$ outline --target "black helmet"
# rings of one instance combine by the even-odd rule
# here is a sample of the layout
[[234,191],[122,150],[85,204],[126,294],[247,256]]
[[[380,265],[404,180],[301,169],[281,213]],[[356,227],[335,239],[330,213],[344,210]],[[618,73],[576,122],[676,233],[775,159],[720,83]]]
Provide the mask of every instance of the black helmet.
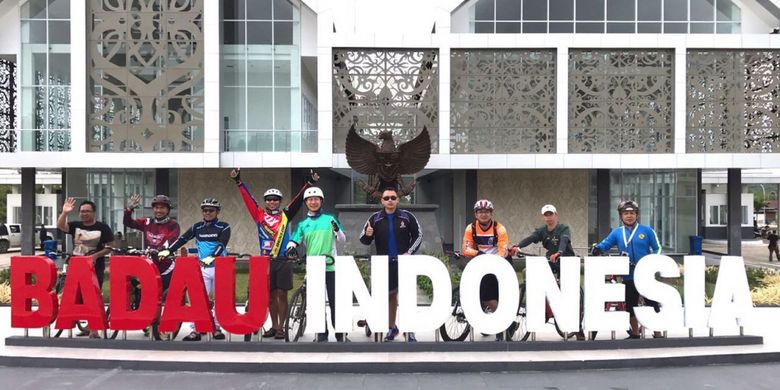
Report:
[[639,207],[637,203],[635,201],[631,200],[626,200],[619,203],[617,209],[619,213],[621,213],[627,211],[635,211],[638,215],[639,211]]

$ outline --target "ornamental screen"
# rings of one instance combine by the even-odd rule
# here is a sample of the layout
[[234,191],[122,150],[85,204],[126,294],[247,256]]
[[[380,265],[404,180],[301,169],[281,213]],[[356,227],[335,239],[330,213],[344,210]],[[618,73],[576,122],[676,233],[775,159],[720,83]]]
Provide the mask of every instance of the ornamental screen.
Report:
[[344,154],[346,135],[352,123],[357,120],[356,128],[363,137],[375,143],[379,143],[377,136],[384,130],[392,131],[396,144],[404,143],[414,138],[426,126],[431,138],[432,153],[438,153],[438,72],[438,49],[353,49],[333,49],[333,151]]
[[469,50],[451,50],[451,118],[450,152],[454,154],[463,153],[554,153],[555,149],[556,112],[555,108],[556,84],[555,50]]
[[780,113],[777,108],[780,102],[780,51],[760,50],[689,50],[687,54],[687,152],[697,153],[710,152],[743,153],[780,152]]
[[89,151],[128,152],[198,152],[203,150],[203,24],[202,20],[203,0],[170,0],[148,1],[126,0],[90,0],[91,29],[89,33],[90,81]]
[[571,50],[569,58],[569,153],[673,153],[673,50],[600,50]]
[[15,130],[16,116],[16,64],[7,60],[0,60],[0,152],[12,152],[16,151],[16,134]]

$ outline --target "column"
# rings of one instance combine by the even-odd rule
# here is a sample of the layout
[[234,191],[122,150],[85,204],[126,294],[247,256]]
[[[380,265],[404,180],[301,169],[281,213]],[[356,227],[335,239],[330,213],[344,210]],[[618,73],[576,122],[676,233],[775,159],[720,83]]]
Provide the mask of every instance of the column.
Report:
[[597,238],[606,237],[611,230],[610,221],[610,211],[612,207],[610,200],[610,173],[608,169],[598,169],[596,172],[596,184],[597,192],[596,196],[597,204]]
[[728,217],[727,228],[728,254],[734,256],[741,256],[741,222],[742,218],[741,213],[741,169],[737,168],[729,168],[727,175],[727,199]]
[[21,191],[22,197],[22,209],[21,232],[22,236],[21,249],[21,255],[35,255],[35,219],[36,213],[35,190],[35,168],[22,168],[22,187]]

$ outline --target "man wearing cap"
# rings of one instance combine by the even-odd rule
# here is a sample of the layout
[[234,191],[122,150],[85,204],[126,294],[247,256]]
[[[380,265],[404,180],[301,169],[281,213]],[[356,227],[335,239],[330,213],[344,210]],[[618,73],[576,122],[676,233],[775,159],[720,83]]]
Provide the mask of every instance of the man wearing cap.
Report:
[[283,196],[282,192],[275,188],[268,189],[264,194],[264,205],[260,206],[241,179],[240,168],[231,170],[229,177],[235,181],[248,212],[257,226],[260,250],[260,254],[264,256],[270,256],[272,260],[269,275],[270,282],[269,286],[270,290],[269,309],[272,321],[272,327],[261,336],[268,338],[285,339],[283,328],[288,310],[287,295],[293,286],[292,263],[283,259],[277,259],[289,242],[290,232],[290,221],[297,213],[303,204],[303,194],[305,190],[315,184],[319,178],[318,174],[311,169],[310,174],[298,192],[284,209],[279,210]]
[[[638,304],[640,296],[635,286],[633,277],[636,264],[648,254],[661,254],[661,245],[656,233],[650,226],[638,224],[639,209],[638,204],[632,200],[627,200],[619,203],[617,208],[623,226],[613,229],[605,239],[592,247],[591,254],[597,256],[616,246],[622,255],[629,258],[629,274],[622,277],[625,288],[625,293],[627,310],[630,314],[630,321],[631,329],[628,339],[640,339],[637,319],[634,314],[634,309]],[[660,309],[659,303],[645,298],[645,305],[653,307],[657,313]],[[654,332],[654,338],[664,337],[660,332]]]
[[[556,207],[550,203],[542,207],[541,212],[542,219],[545,225],[537,229],[530,235],[522,240],[515,246],[511,248],[512,255],[517,255],[521,249],[533,243],[541,243],[546,250],[546,257],[551,268],[555,274],[560,274],[560,266],[558,261],[561,256],[575,256],[571,243],[571,236],[570,229],[567,225],[559,223],[559,217]],[[577,340],[585,340],[585,334],[581,331],[576,334]]]

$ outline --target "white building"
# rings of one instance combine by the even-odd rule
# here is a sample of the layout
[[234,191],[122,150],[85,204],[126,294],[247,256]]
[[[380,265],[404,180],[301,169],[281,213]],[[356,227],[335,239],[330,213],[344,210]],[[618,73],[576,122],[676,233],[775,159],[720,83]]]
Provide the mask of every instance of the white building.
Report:
[[233,247],[242,251],[254,249],[253,226],[227,176],[227,167],[239,166],[255,194],[273,185],[290,195],[311,166],[321,170],[327,205],[364,202],[355,184],[361,177],[348,168],[344,152],[345,133],[354,119],[366,138],[375,140],[379,130],[393,129],[396,140],[406,141],[426,126],[431,135],[432,155],[411,202],[439,204],[435,219],[445,243],[457,246],[475,200],[485,196],[497,203],[496,217],[507,225],[514,242],[540,223],[537,212],[544,203],[556,203],[565,223],[572,225],[575,247],[585,248],[619,223],[614,206],[619,199],[634,198],[640,202],[642,221],[655,227],[669,252],[688,252],[688,237],[702,231],[701,169],[729,169],[733,217],[728,232],[732,242],[740,240],[739,168],[780,168],[778,148],[779,35],[769,34],[780,25],[780,8],[769,0],[518,0],[358,1],[320,0],[132,1],[0,0],[0,55],[18,64],[16,83],[18,112],[0,133],[0,167],[62,169],[66,195],[97,200],[101,218],[120,230],[122,209],[129,193],[141,193],[147,202],[157,192],[174,196],[183,227],[196,221],[198,201],[212,195],[225,202],[222,218],[235,225]]

